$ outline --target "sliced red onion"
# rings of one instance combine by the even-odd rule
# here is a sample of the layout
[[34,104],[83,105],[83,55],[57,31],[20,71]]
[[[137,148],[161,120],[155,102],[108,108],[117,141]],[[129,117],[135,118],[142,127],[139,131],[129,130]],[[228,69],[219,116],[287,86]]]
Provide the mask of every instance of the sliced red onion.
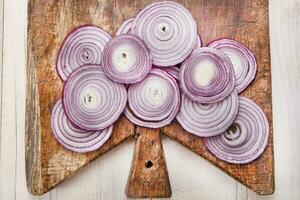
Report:
[[81,153],[93,151],[99,148],[109,139],[111,135],[113,130],[113,125],[103,130],[99,131],[91,131],[83,130],[75,126],[69,121],[64,112],[61,99],[53,107],[51,118],[51,123],[52,131],[54,135],[58,142],[66,148],[72,151]]
[[179,112],[176,118],[183,128],[187,131],[198,136],[203,137],[209,137],[217,135],[223,133],[231,126],[237,115],[239,103],[238,105],[238,93],[234,90],[227,98],[222,101],[212,104],[206,104],[198,103],[189,99],[186,95],[182,94],[181,107]]
[[263,152],[267,144],[269,132],[269,126],[267,118],[263,111],[251,100],[245,97],[239,97],[239,109],[237,117],[232,126],[223,134],[209,138],[205,138],[205,144],[209,151],[222,160],[232,163],[241,164],[248,163],[254,160],[260,156]]
[[197,35],[195,47],[195,49],[198,48],[202,47],[202,41],[200,36],[198,35]]
[[131,33],[131,29],[134,18],[130,18],[128,19],[122,23],[122,24],[118,29],[115,35],[117,36],[118,35],[129,33]]
[[115,122],[123,111],[126,105],[127,97],[126,87],[122,84],[114,82],[107,78],[100,66],[96,65],[86,65],[79,68],[72,73],[67,80],[64,86],[63,95],[63,103],[65,112],[69,120],[81,129],[90,130],[101,130],[107,128]]
[[171,76],[167,73],[159,69],[152,69],[147,77],[143,81],[133,85],[130,85],[128,89],[128,105],[125,110],[125,114],[128,119],[133,123],[140,126],[152,128],[159,128],[169,124],[174,119],[178,112],[180,104],[180,92],[176,80]]
[[159,68],[164,71],[165,71],[169,74],[174,78],[177,80],[179,80],[179,73],[180,69],[178,67],[174,66],[169,66],[171,67],[165,67]]
[[187,60],[185,60],[181,67],[180,72],[180,81],[181,87],[184,93],[190,98],[194,101],[202,103],[213,103],[221,101],[227,97],[234,89],[234,74],[231,62],[224,53],[208,47],[202,47],[194,50]]
[[105,47],[103,51],[102,57],[102,61],[103,69],[105,73],[111,80],[122,83],[129,84],[137,83],[138,82],[145,78],[145,77],[149,72],[152,66],[152,57],[150,51],[145,42],[141,40],[138,36],[131,34],[122,34],[110,40]]
[[239,94],[240,93],[247,88],[247,86],[254,80],[257,70],[257,65],[256,60],[254,55],[247,47],[240,43],[236,41],[229,39],[221,39],[211,42],[208,46],[210,47],[218,50],[223,52],[230,60],[232,62],[235,75],[235,87]]
[[57,71],[61,79],[65,81],[70,74],[76,69],[81,66],[87,64],[101,64],[101,57],[103,49],[105,45],[112,37],[106,32],[98,27],[90,25],[85,26],[81,26],[72,31],[64,40],[60,48],[57,59],[56,64]]
[[168,1],[159,2],[153,3],[145,7],[135,18],[132,25],[132,33],[136,34],[145,41],[150,49],[153,56],[153,63],[157,66],[172,66],[182,62],[183,60],[187,58],[194,48],[196,43],[197,31],[197,25],[190,12],[184,7],[176,2]]

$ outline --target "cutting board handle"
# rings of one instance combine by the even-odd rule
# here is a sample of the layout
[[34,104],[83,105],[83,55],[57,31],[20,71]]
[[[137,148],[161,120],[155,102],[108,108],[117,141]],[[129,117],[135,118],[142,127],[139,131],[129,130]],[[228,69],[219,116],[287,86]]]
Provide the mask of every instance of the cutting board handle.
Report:
[[172,196],[171,188],[169,180],[168,172],[166,163],[159,129],[153,129],[137,127],[136,130],[136,140],[133,158],[130,173],[127,184],[126,191],[127,196],[131,198],[166,198]]

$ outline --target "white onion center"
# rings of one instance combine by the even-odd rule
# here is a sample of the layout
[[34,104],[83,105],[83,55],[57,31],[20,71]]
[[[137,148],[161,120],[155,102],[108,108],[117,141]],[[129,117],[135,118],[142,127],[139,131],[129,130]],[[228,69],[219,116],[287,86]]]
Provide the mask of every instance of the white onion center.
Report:
[[81,104],[83,105],[88,109],[92,110],[95,109],[100,106],[101,102],[101,95],[99,91],[95,88],[88,88],[88,87],[85,89],[83,89],[80,95],[80,98],[83,103]]
[[82,56],[84,63],[85,63],[87,64],[93,60],[93,53],[90,49],[86,48],[85,48],[81,50],[80,55]]
[[146,85],[146,89],[147,93],[145,94],[149,97],[146,97],[150,104],[151,104],[158,107],[163,105],[167,100],[168,95],[165,95],[169,92],[168,91],[167,85],[165,81],[159,78],[154,77],[150,79],[149,80]]
[[158,23],[156,23],[154,31],[154,34],[157,39],[161,41],[166,41],[171,39],[174,34],[174,27],[167,21],[171,19],[170,18],[164,19],[165,18],[161,18]]
[[114,49],[112,55],[112,63],[116,70],[120,71],[121,72],[127,72],[131,70],[133,68],[136,61],[136,54],[135,49],[131,46],[127,44],[123,44],[125,45],[121,45]]
[[211,62],[213,61],[207,60],[203,60],[198,63],[197,64],[194,68],[194,79],[196,83],[200,86],[204,87],[209,85],[215,76],[215,74],[216,68],[215,63]]

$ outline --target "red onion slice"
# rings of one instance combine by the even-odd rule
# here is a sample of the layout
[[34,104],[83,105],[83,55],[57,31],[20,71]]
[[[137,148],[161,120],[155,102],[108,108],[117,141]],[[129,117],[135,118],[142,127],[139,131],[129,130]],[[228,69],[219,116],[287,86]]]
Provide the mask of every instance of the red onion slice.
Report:
[[159,69],[152,69],[147,77],[143,81],[133,85],[130,85],[128,89],[128,105],[125,110],[125,114],[128,119],[133,123],[140,126],[152,128],[159,128],[164,126],[170,123],[174,119],[178,112],[180,104],[180,92],[176,80],[171,76],[167,73]]
[[189,99],[186,95],[182,94],[181,108],[176,118],[177,120],[185,130],[191,133],[201,137],[209,137],[217,135],[223,133],[231,126],[237,115],[239,103],[238,105],[238,93],[234,90],[227,98],[222,101],[212,104],[204,104],[198,103]]
[[187,58],[194,48],[196,43],[197,31],[197,25],[190,12],[184,7],[176,2],[168,1],[159,2],[153,3],[145,7],[135,18],[132,25],[132,33],[136,34],[145,41],[150,49],[153,56],[153,63],[157,66],[172,66],[182,62],[183,60]]
[[87,64],[101,64],[101,57],[103,49],[105,45],[112,37],[106,32],[98,27],[90,25],[85,26],[81,26],[72,31],[64,40],[60,48],[57,59],[56,64],[57,71],[61,79],[65,81],[70,74],[76,69],[81,66]]
[[251,100],[245,97],[239,97],[239,109],[237,117],[235,121],[231,127],[223,134],[209,138],[205,138],[205,142],[207,149],[220,159],[230,163],[243,164],[248,163],[254,160],[260,156],[263,152],[267,144],[269,132],[269,126],[267,118],[263,111]]
[[172,77],[178,81],[179,79],[179,75],[180,69],[176,66],[171,66],[169,67],[160,67],[160,69],[166,72],[172,76]]
[[229,39],[221,39],[211,42],[208,46],[210,47],[218,50],[223,52],[230,60],[232,62],[235,75],[235,87],[239,94],[240,93],[246,89],[249,84],[254,80],[257,70],[257,65],[256,60],[254,55],[247,47],[240,43],[236,41]]
[[102,57],[102,61],[103,69],[105,73],[111,80],[122,83],[128,84],[132,84],[140,81],[144,79],[149,72],[152,66],[152,59],[150,51],[145,42],[141,40],[138,36],[131,34],[122,34],[110,40],[105,47],[103,51]]
[[68,119],[65,114],[63,108],[61,99],[53,107],[51,118],[51,125],[53,134],[59,143],[67,149],[76,152],[81,153],[93,151],[99,148],[109,139],[111,135],[113,130],[113,126],[111,126],[106,129],[99,131],[89,131],[80,129],[72,124]]
[[198,35],[197,35],[195,47],[195,49],[198,48],[202,47],[202,41],[200,36]]
[[69,120],[81,129],[90,130],[102,130],[113,124],[118,118],[125,108],[127,99],[127,93],[124,85],[112,81],[106,77],[101,67],[97,65],[86,65],[79,68],[72,73],[67,80],[64,86],[63,93],[63,103],[65,112]]
[[234,74],[233,70],[232,65],[229,59],[221,52],[211,48],[203,47],[194,50],[187,60],[185,60],[181,67],[180,72],[180,81],[181,87],[184,93],[190,98],[194,101],[202,103],[213,103],[218,102],[224,99],[233,91],[234,87]]
[[115,35],[117,36],[118,35],[129,33],[131,33],[131,29],[134,18],[130,18],[128,19],[122,23],[122,24],[118,29]]

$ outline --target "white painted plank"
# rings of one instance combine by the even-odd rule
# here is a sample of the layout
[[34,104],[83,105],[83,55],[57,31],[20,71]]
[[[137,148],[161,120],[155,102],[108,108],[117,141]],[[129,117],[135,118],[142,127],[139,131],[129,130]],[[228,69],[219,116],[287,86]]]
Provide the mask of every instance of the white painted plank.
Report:
[[[26,185],[25,164],[25,124],[25,111],[26,89],[26,52],[27,20],[27,2],[23,1],[21,2],[17,0],[5,0],[6,7],[6,11],[10,13],[10,17],[6,19],[7,23],[11,23],[15,33],[13,39],[17,46],[10,47],[12,52],[14,56],[9,58],[16,60],[15,70],[16,72],[15,76],[16,94],[15,100],[16,98],[16,140],[16,179],[15,188],[16,192],[15,199],[32,199],[32,196],[28,192]],[[12,21],[10,19],[19,19]],[[17,7],[14,5],[18,5]]]
[[172,188],[172,199],[200,199],[219,200],[220,198],[223,200],[232,200],[236,198],[236,181],[207,161],[192,152],[184,147],[169,139],[164,136],[163,142],[167,165],[169,172],[169,176]]
[[[0,0],[0,145],[1,143],[1,136],[2,120],[2,89],[3,81],[2,77],[3,73],[2,74],[3,69],[3,65],[2,67],[3,61],[3,29],[3,0]],[[1,151],[1,144],[0,146],[0,153]],[[1,157],[0,158],[1,161]],[[1,156],[1,153],[0,155]]]
[[3,99],[2,104],[3,108],[2,127],[1,136],[2,134],[1,147],[1,165],[0,169],[1,177],[5,177],[0,179],[0,196],[6,199],[49,199],[49,194],[42,198],[34,197],[28,193],[26,185],[25,168],[25,102],[26,57],[25,55],[26,50],[27,12],[27,5],[26,1],[21,2],[17,0],[5,0],[4,3],[4,39],[3,74]]
[[[258,200],[256,199],[260,196],[258,195],[254,192],[249,189],[247,189],[247,199],[250,200]],[[272,200],[273,196],[273,195],[270,196]]]
[[237,182],[236,185],[236,198],[234,199],[239,200],[247,200],[247,190],[246,186],[243,185]]
[[17,64],[16,59],[13,59],[13,54],[12,49],[18,45],[11,36],[16,34],[13,33],[13,24],[7,23],[10,16],[9,10],[6,4],[4,2],[4,21],[3,26],[4,30],[3,35],[4,39],[3,44],[3,74],[2,105],[1,143],[0,166],[0,195],[4,197],[8,200],[12,200],[15,199],[16,192],[15,188],[16,174],[16,124],[15,115],[16,111],[15,102],[15,65]]
[[134,139],[126,141],[122,144],[116,148],[101,157],[92,163],[82,170],[76,175],[70,178],[57,187],[54,191],[51,192],[51,200],[63,200],[70,199],[74,200],[91,199],[127,199],[125,193],[125,189],[130,168],[132,156],[133,155]]
[[300,57],[299,49],[300,43],[300,0],[272,0],[270,3],[270,26],[271,48],[273,101],[275,157],[275,191],[274,195],[265,197],[257,196],[251,193],[251,198],[248,194],[248,199],[274,199],[279,200],[283,199],[296,200],[300,199],[300,192],[299,188],[300,184],[300,159],[299,155],[300,149],[299,140],[300,142],[300,136],[299,132],[300,128]]

